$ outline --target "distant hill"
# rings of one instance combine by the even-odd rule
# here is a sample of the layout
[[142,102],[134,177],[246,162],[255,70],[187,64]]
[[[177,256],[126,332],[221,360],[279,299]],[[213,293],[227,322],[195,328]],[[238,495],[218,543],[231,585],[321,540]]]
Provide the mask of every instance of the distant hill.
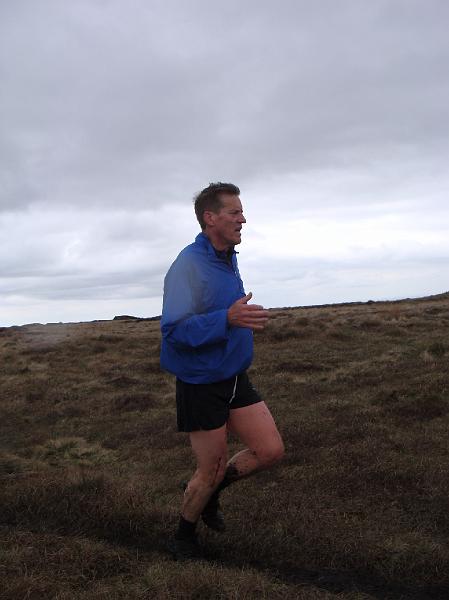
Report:
[[[271,311],[277,311],[282,310],[286,311],[307,310],[321,308],[347,307],[352,306],[388,305],[392,305],[404,303],[415,303],[428,302],[449,299],[449,291],[442,293],[423,297],[413,298],[408,298],[393,300],[369,300],[365,302],[357,301],[310,305],[305,305],[277,307],[268,308]],[[132,321],[136,322],[147,321],[161,321],[161,315],[146,317],[127,315],[117,315],[113,317],[112,321]],[[78,323],[96,323],[109,322],[109,319],[97,319],[90,321],[82,321]],[[71,324],[76,324],[76,322],[67,323],[59,322],[53,322],[46,325]],[[12,326],[15,327],[24,327],[32,325],[37,325],[40,323],[31,323],[21,326]],[[0,327],[0,330],[5,328]]]

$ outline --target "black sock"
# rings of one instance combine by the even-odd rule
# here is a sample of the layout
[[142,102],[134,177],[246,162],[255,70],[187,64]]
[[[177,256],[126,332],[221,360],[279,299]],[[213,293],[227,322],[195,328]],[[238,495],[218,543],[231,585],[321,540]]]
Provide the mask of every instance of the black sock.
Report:
[[195,522],[191,522],[186,520],[181,514],[177,532],[175,534],[175,538],[179,540],[184,539],[190,539],[195,537],[195,531],[197,523]]
[[237,470],[233,465],[229,465],[226,471],[223,479],[217,487],[211,496],[209,500],[208,505],[213,504],[217,502],[221,491],[226,488],[233,483],[239,478],[239,474]]
[[223,479],[220,483],[215,490],[213,495],[219,494],[222,490],[226,488],[234,482],[236,480],[230,478],[225,474],[224,478]]

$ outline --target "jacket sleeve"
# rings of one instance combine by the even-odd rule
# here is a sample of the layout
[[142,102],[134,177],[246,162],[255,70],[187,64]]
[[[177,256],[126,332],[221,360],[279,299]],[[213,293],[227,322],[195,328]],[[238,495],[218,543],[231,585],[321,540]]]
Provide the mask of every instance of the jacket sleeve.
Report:
[[222,309],[210,312],[200,312],[201,306],[201,289],[195,280],[195,276],[188,262],[178,258],[167,273],[164,283],[164,294],[161,325],[162,336],[173,345],[180,347],[198,348],[207,345],[227,341],[230,327],[227,318],[227,309]]

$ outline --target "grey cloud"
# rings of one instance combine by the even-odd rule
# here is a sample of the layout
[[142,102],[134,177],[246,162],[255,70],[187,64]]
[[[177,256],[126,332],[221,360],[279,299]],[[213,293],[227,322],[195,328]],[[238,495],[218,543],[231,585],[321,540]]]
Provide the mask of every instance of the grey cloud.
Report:
[[[109,272],[112,279],[116,271],[136,271],[148,260],[152,267],[164,268],[170,249],[171,237],[184,228],[181,220],[174,221],[174,212],[167,209],[129,213],[125,211],[54,211],[34,209],[23,215],[15,212],[0,216],[0,227],[3,231],[2,248],[0,255],[0,274],[4,277],[27,277],[35,273],[45,276],[81,275],[87,271],[94,273]],[[195,228],[192,218],[192,233]]]
[[303,172],[315,168],[368,164],[389,152],[400,158],[410,148],[432,155],[436,144],[446,148],[448,79],[445,70],[449,52],[443,16],[449,13],[446,3],[340,3],[337,11],[334,3],[323,1],[312,6],[308,3],[232,2],[220,8],[205,2],[131,3],[78,3],[74,5],[44,2],[33,10],[21,2],[5,21],[6,44],[15,57],[3,66],[9,91],[2,103],[10,125],[10,143],[0,154],[10,155],[11,145],[20,146],[22,161],[4,168],[11,187],[4,200],[7,206],[40,202],[137,206],[180,201],[180,190],[197,189],[214,174],[225,173],[247,186],[271,173]]
[[103,273],[93,273],[88,276],[82,274],[70,275],[63,275],[46,277],[44,272],[38,277],[25,277],[10,279],[3,279],[1,289],[3,298],[21,296],[28,296],[36,300],[101,300],[122,299],[135,300],[141,298],[149,298],[160,297],[161,291],[160,283],[164,273],[162,269],[149,268],[146,270],[142,268],[131,270]]

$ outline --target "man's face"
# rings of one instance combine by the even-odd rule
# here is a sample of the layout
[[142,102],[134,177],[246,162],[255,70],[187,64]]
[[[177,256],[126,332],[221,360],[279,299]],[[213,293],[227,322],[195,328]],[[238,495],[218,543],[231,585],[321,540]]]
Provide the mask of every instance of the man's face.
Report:
[[207,230],[213,244],[218,250],[224,250],[241,242],[241,231],[243,223],[247,223],[243,213],[242,205],[239,196],[228,194],[222,194],[221,199],[222,207],[218,213],[209,212],[209,226]]

